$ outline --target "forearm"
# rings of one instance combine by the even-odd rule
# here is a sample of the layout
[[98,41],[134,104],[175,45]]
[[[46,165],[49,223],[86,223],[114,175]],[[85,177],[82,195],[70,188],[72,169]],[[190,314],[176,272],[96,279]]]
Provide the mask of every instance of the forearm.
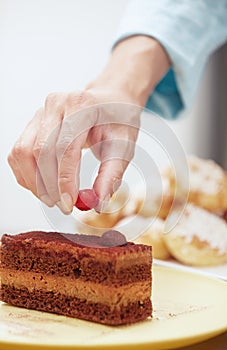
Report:
[[149,99],[147,107],[150,111],[168,119],[175,119],[183,109],[190,108],[193,102],[202,73],[209,56],[227,40],[227,28],[226,24],[227,12],[227,0],[219,1],[208,0],[194,1],[183,0],[175,1],[173,7],[173,0],[130,0],[127,5],[118,30],[115,37],[116,42],[122,39],[141,33],[155,39],[162,44],[171,60],[171,68],[170,73],[162,79],[161,89],[154,90]]
[[141,106],[145,105],[149,95],[168,70],[170,66],[170,61],[168,56],[163,48],[155,39],[146,36],[138,35],[126,39],[117,44],[113,51],[111,56],[106,66],[99,76],[93,82],[88,85],[87,89],[104,88],[114,90],[118,89],[125,92],[125,98],[129,100],[124,102],[133,102]]

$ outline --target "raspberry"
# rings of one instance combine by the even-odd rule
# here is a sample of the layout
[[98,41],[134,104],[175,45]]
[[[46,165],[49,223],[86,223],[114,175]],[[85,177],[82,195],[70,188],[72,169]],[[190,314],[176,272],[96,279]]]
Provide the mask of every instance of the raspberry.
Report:
[[86,211],[94,208],[98,205],[99,201],[99,200],[96,194],[93,189],[85,189],[79,191],[78,197],[76,202],[75,205],[78,209],[82,211]]

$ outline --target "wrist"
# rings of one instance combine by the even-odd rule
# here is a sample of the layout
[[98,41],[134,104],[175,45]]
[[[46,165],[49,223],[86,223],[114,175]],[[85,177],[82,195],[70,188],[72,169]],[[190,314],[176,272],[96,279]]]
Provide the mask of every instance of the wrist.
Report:
[[116,45],[108,62],[105,68],[97,78],[93,82],[89,84],[87,88],[90,89],[99,88],[97,89],[117,90],[123,93],[122,98],[128,100],[124,102],[134,103],[143,107],[145,105],[149,95],[168,70],[170,66],[170,61],[168,56],[161,44],[154,39],[150,37],[140,35],[140,36],[131,37],[122,41]]

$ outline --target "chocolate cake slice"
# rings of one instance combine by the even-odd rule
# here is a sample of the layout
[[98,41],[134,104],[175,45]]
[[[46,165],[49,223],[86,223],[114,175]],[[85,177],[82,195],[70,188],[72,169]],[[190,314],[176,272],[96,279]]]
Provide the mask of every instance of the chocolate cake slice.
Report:
[[68,316],[110,325],[128,324],[143,320],[152,315],[151,292],[151,269],[152,263],[151,246],[126,242],[124,236],[117,232],[107,232],[101,237],[76,234],[65,234],[54,232],[43,232],[35,231],[13,235],[4,234],[1,239],[0,271],[1,281],[0,300],[15,306],[55,313]]

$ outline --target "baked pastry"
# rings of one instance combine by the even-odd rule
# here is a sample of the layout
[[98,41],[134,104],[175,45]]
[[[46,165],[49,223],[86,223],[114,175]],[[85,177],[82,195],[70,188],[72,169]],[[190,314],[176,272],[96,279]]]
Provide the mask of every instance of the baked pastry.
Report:
[[[83,212],[76,215],[76,217],[77,223],[76,228],[79,233],[100,235],[106,231],[110,229],[120,220],[121,216],[121,214],[117,207],[116,210],[110,211],[111,212],[106,212],[98,213],[94,211],[87,212]],[[113,207],[112,203],[111,206]]]
[[163,219],[163,220],[167,218],[169,214],[174,201],[174,193],[172,192],[165,192],[156,197],[155,196],[151,199],[144,200],[142,197],[138,198],[138,208],[137,213],[142,216],[145,217],[151,217],[157,215],[158,218]]
[[128,195],[127,191],[123,189],[119,189],[113,195],[108,204],[106,208],[99,213],[95,211],[83,212],[76,211],[75,218],[77,222],[76,228],[78,232],[85,234],[91,234],[100,235],[109,229],[113,228],[114,225],[124,216],[123,209],[128,201]]
[[[150,218],[157,216],[162,219],[165,219],[168,215],[173,204],[175,192],[169,187],[168,179],[164,178],[162,180],[162,186],[157,186],[155,183],[152,187],[145,189],[138,186],[133,189],[133,192],[130,193],[124,189],[119,188],[119,190],[114,194],[105,210],[100,213],[94,211],[84,212],[76,212],[75,218],[77,222],[76,230],[84,234],[90,234],[94,233],[98,236],[107,230],[112,228],[125,218],[131,217],[137,215],[139,220],[140,217],[145,218]],[[132,232],[134,235],[134,228],[132,228]]]
[[194,156],[191,156],[187,159],[189,160],[190,178],[190,184],[189,201],[193,203],[210,211],[219,211],[227,209],[227,175],[221,167],[212,160],[203,160],[198,158]]
[[114,229],[116,230],[120,230],[127,238],[131,240],[137,244],[143,244],[147,245],[152,246],[152,254],[153,258],[160,259],[164,260],[170,257],[170,254],[166,246],[163,236],[165,222],[159,218],[151,217],[143,217],[139,215],[134,215],[123,219],[118,222]]
[[43,232],[36,231],[13,235],[3,234],[1,241],[1,287],[0,300],[15,306],[55,313],[110,325],[128,324],[143,320],[152,315],[151,292],[151,268],[152,262],[151,247],[143,245],[137,245],[126,241],[124,236],[118,232],[107,232],[102,237],[74,234],[63,234],[55,232]]
[[[224,212],[227,208],[227,175],[225,171],[216,163],[212,160],[207,160],[196,157],[191,155],[192,156],[188,156],[189,176],[189,196],[188,201],[192,203],[209,211],[216,212]],[[174,189],[175,183],[173,174],[170,169],[167,169],[165,173],[169,179],[172,189]]]
[[[166,260],[166,259],[170,258],[170,254],[165,242],[164,237],[164,231],[165,221],[161,219],[157,218],[153,218],[151,225],[147,228],[143,234],[138,237],[135,241],[135,243],[150,245],[152,246],[152,252],[153,258],[158,259]],[[139,219],[140,220],[143,218]]]
[[133,191],[128,200],[122,208],[120,217],[121,219],[127,217],[135,215],[141,216],[145,218],[157,217],[164,219],[168,216],[174,200],[175,192],[170,186],[169,179],[163,175],[161,181],[161,182],[154,181],[154,183],[147,188],[136,186],[133,189]]
[[163,236],[168,249],[172,256],[184,264],[196,266],[205,266],[222,264],[227,262],[227,225],[225,221],[219,217],[203,209],[188,203],[178,222],[175,222],[179,215],[178,211],[173,211],[169,218],[169,223],[176,226],[171,231]]

